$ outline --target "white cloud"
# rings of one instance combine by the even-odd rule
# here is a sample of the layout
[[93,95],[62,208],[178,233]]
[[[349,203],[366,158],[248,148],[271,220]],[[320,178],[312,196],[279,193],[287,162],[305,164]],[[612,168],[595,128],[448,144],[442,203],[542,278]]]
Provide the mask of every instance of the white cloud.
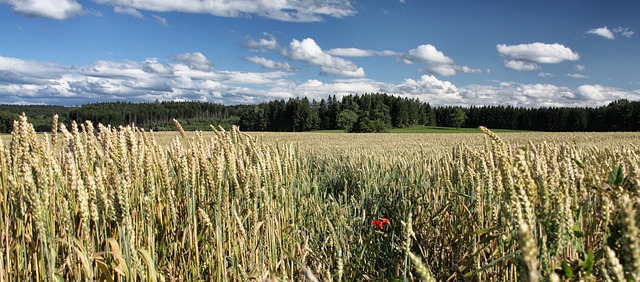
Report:
[[587,78],[584,74],[570,73],[572,74],[567,74],[568,77],[581,79],[585,79]]
[[536,63],[526,62],[527,61],[513,60],[505,60],[504,67],[520,71],[528,71],[539,70],[540,68]]
[[430,73],[437,74],[443,76],[451,76],[456,75],[456,70],[453,65],[447,64],[443,64],[431,63],[433,64],[429,64],[427,68],[422,70]]
[[156,22],[161,25],[167,27],[169,26],[168,21],[166,18],[159,16],[155,15],[152,15]]
[[587,101],[592,102],[597,105],[604,105],[616,100],[624,99],[635,100],[640,99],[640,92],[630,92],[626,91],[616,88],[599,85],[583,85],[579,86],[576,90],[577,98]]
[[612,40],[616,39],[616,35],[620,35],[627,38],[631,37],[634,33],[629,27],[619,27],[615,28],[612,30],[605,26],[606,27],[597,28],[587,31],[587,33],[597,35],[607,39]]
[[635,32],[631,30],[627,27],[623,28],[624,27],[618,27],[614,29],[614,32],[628,38],[632,36]]
[[497,85],[469,85],[462,88],[460,92],[466,101],[472,101],[476,105],[509,105],[521,107],[587,107],[602,106],[616,100],[623,99],[636,100],[640,99],[640,91],[630,91],[599,85],[583,85],[573,89],[567,87],[548,84],[524,84],[512,82],[501,82]]
[[0,99],[5,103],[74,105],[102,101],[129,101],[133,102],[161,100],[194,100],[227,104],[246,103],[257,103],[271,100],[305,96],[311,99],[325,98],[329,95],[341,96],[350,94],[378,92],[419,99],[437,106],[452,105],[509,105],[527,107],[572,106],[600,106],[619,99],[640,100],[640,91],[630,91],[599,85],[583,85],[573,88],[548,84],[525,84],[513,82],[496,82],[489,85],[470,85],[458,87],[449,81],[439,79],[431,75],[423,75],[418,78],[407,78],[398,83],[386,83],[366,78],[330,79],[323,81],[312,79],[301,82],[291,78],[293,72],[281,71],[252,72],[226,71],[194,66],[206,66],[209,61],[200,52],[170,56],[164,60],[152,58],[141,61],[98,61],[88,66],[64,66],[50,63],[0,56]]
[[133,8],[129,7],[118,6],[114,6],[113,10],[115,13],[122,14],[130,15],[137,18],[144,18],[144,17],[141,12]]
[[460,90],[462,96],[468,101],[472,101],[476,105],[508,105],[520,107],[547,107],[570,106],[577,106],[580,102],[572,100],[575,96],[570,88],[558,86],[550,84],[523,84],[512,82],[501,82],[496,85],[470,85],[466,86]]
[[268,38],[262,38],[258,41],[248,38],[245,43],[244,46],[253,52],[261,52],[275,50],[279,48],[280,48],[276,39],[273,35],[266,33],[262,34]]
[[317,0],[311,1],[281,0],[277,1],[269,0],[239,1],[217,0],[185,0],[181,1],[169,0],[93,0],[101,4],[133,8],[137,10],[143,10],[157,12],[169,12],[173,11],[190,13],[209,14],[216,16],[237,18],[242,17],[256,16],[290,22],[314,22],[323,20],[324,17],[329,17],[342,18],[354,15],[356,11],[349,0]]
[[165,64],[160,63],[157,58],[150,58],[143,61],[142,66],[142,70],[145,72],[149,73],[168,74],[172,74],[173,70]]
[[311,79],[299,84],[296,83],[282,87],[277,88],[270,90],[282,93],[290,93],[291,96],[306,97],[318,100],[325,98],[325,99],[330,95],[335,95],[340,98],[345,95],[360,93],[372,93],[380,91],[380,83],[366,78],[357,78],[355,79],[337,79],[331,82],[323,82],[315,79]]
[[333,75],[353,77],[364,77],[365,73],[363,69],[357,66],[352,62],[341,58],[335,57],[323,51],[312,38],[307,38],[299,42],[297,39],[293,39],[290,44],[290,50],[286,51],[285,55],[291,59],[322,67],[321,68],[321,73]]
[[83,13],[83,7],[75,0],[0,0],[0,3],[4,2],[12,6],[15,13],[30,17],[44,17],[59,20],[63,20]]
[[417,80],[410,78],[405,79],[402,83],[393,88],[394,92],[401,94],[430,94],[435,95],[456,94],[458,91],[457,87],[448,81],[442,81],[431,75],[423,75]]
[[200,52],[194,52],[192,53],[187,53],[171,56],[172,59],[179,61],[183,63],[187,66],[192,69],[205,71],[210,69],[212,67],[212,63]]
[[381,91],[390,94],[410,98],[417,98],[423,101],[431,103],[431,105],[463,105],[465,102],[458,89],[454,84],[448,81],[441,80],[431,75],[423,75],[418,79],[408,78],[398,84],[387,84],[382,86]]
[[566,61],[575,61],[579,59],[579,54],[573,51],[569,48],[561,44],[556,43],[554,44],[549,44],[537,42],[529,44],[509,45],[501,44],[497,45],[497,49],[500,54],[501,55],[513,60],[525,61],[537,63],[554,64]]
[[425,62],[439,64],[453,64],[454,62],[451,58],[447,57],[444,53],[436,49],[434,45],[428,44],[424,44],[426,45],[421,45],[414,49],[411,49],[407,54],[402,57],[402,61],[406,64],[412,64],[416,62]]
[[597,35],[607,39],[614,40],[615,38],[615,37],[614,33],[605,26],[605,27],[598,28],[589,30],[587,33]]
[[444,76],[449,76],[456,75],[456,71],[459,70],[465,73],[482,73],[482,70],[476,69],[466,66],[461,66],[456,64],[453,59],[447,56],[441,51],[437,50],[436,47],[430,44],[424,44],[410,50],[399,58],[400,61],[406,64],[413,64],[419,62],[427,63],[427,67],[421,70],[429,73]]
[[538,63],[549,64],[556,64],[565,61],[575,61],[579,59],[579,54],[573,51],[569,48],[561,44],[550,44],[535,42],[537,43],[513,45],[497,44],[497,50],[500,55],[507,58],[505,61],[505,67],[516,70],[525,71],[540,70]]
[[479,69],[474,69],[470,67],[466,66],[457,66],[456,69],[458,69],[462,71],[464,73],[471,73],[476,74],[483,73],[483,71]]
[[336,48],[325,51],[331,55],[337,56],[348,57],[361,57],[382,56],[394,56],[398,54],[397,52],[390,50],[377,51],[373,50],[368,50],[356,48]]
[[[121,62],[109,61],[98,61],[91,65],[71,67],[47,63],[0,56],[0,94],[4,103],[37,103],[74,105],[102,101],[152,101],[156,99],[165,100],[195,100],[224,103],[259,102],[276,98],[283,98],[284,93],[270,93],[268,89],[291,83],[284,79],[291,74],[279,71],[259,73],[228,71],[216,71],[211,68],[205,68],[207,60],[200,52],[170,56],[175,62],[161,62],[155,58],[149,58],[142,62],[126,61]],[[242,85],[253,85],[254,87],[240,86]]]
[[254,57],[247,57],[246,60],[253,63],[257,64],[263,67],[264,68],[273,69],[292,70],[293,68],[286,62],[279,62],[256,56],[252,56]]

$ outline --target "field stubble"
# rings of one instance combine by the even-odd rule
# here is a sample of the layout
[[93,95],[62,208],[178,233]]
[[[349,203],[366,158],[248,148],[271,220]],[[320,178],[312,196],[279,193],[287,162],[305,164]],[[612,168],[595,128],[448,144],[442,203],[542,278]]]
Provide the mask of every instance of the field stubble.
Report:
[[[29,280],[181,281],[290,280],[310,279],[350,281],[404,279],[478,281],[601,281],[638,281],[640,270],[640,197],[638,133],[513,133],[496,135],[485,129],[485,134],[409,134],[243,133],[235,130],[194,133],[177,132],[149,134],[135,127],[94,127],[88,123],[67,128],[54,122],[55,132],[39,136],[22,116],[11,139],[3,139],[0,154],[1,215],[0,222],[0,281]],[[371,224],[377,219],[389,220],[387,225]]]

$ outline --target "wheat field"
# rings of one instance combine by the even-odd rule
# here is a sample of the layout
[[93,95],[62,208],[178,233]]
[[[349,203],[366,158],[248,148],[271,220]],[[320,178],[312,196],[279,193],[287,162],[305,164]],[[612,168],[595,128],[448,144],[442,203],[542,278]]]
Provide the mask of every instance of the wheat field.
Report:
[[371,134],[286,133],[244,133],[235,128],[229,131],[213,128],[210,132],[185,133],[176,121],[177,133],[151,133],[132,126],[117,128],[74,123],[68,128],[53,119],[53,132],[39,135],[23,115],[14,125],[14,133],[0,140],[0,253],[0,281],[386,281],[640,281],[640,261],[640,148],[640,133],[518,133],[497,135],[483,127],[484,134]]

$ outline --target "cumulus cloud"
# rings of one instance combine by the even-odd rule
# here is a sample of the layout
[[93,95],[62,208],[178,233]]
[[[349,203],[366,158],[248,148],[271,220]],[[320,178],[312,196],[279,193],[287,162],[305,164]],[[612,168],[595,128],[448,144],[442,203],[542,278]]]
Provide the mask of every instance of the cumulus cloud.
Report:
[[442,52],[436,49],[436,47],[430,44],[424,44],[410,50],[405,54],[400,57],[400,61],[406,64],[413,64],[419,62],[423,62],[427,64],[427,67],[423,71],[434,74],[445,76],[450,76],[455,75],[457,70],[459,70],[465,73],[482,73],[482,70],[476,69],[466,66],[461,66],[456,64],[453,59],[447,56]]
[[581,100],[586,101],[592,102],[598,105],[604,105],[617,100],[623,99],[636,100],[640,99],[640,93],[636,91],[637,92],[630,92],[626,91],[616,88],[599,85],[582,85],[576,88],[576,98]]
[[161,63],[157,58],[148,58],[142,62],[142,70],[147,73],[168,74],[172,74],[173,70],[165,64]]
[[453,64],[454,60],[448,57],[442,52],[436,49],[436,47],[430,44],[424,44],[426,45],[421,45],[414,49],[412,49],[405,55],[400,59],[406,64],[412,64],[416,62],[425,62],[439,64]]
[[334,56],[349,57],[361,57],[384,56],[394,56],[399,54],[395,51],[389,50],[378,51],[372,50],[363,49],[355,48],[335,48],[325,51],[329,54]]
[[418,79],[408,78],[397,84],[391,84],[365,78],[343,79],[337,79],[329,82],[325,82],[315,79],[311,79],[299,84],[294,84],[272,89],[271,91],[292,93],[296,96],[303,96],[317,100],[325,98],[329,95],[335,95],[340,98],[345,95],[361,93],[386,93],[393,95],[410,98],[417,98],[435,105],[460,105],[471,104],[463,101],[458,89],[454,84],[448,81],[440,80],[431,75],[423,75]]
[[505,64],[504,62],[505,67],[516,70],[521,71],[529,71],[538,70],[541,68],[535,63],[525,61],[513,60],[505,60]]
[[520,107],[554,107],[566,105],[567,106],[575,106],[575,101],[570,100],[574,95],[570,88],[557,86],[550,84],[524,84],[512,82],[500,82],[496,85],[469,85],[461,89],[461,95],[467,100],[474,101],[479,105],[508,105]]
[[462,88],[460,92],[466,101],[473,101],[477,105],[510,105],[520,107],[585,107],[602,106],[616,100],[623,99],[635,100],[640,99],[640,92],[636,91],[628,91],[616,88],[599,85],[582,85],[574,89],[567,87],[548,84],[527,84],[511,82],[500,82],[496,85],[469,85]]
[[187,66],[192,69],[199,70],[204,70],[204,71],[208,70],[212,67],[212,63],[200,52],[194,52],[192,53],[185,53],[172,56],[170,57],[175,60],[183,63]]
[[329,82],[325,82],[315,79],[310,79],[300,83],[294,83],[279,88],[275,88],[270,91],[274,91],[284,93],[290,93],[295,96],[304,97],[319,100],[323,98],[327,98],[330,95],[335,95],[339,98],[343,96],[358,93],[370,93],[379,92],[381,83],[376,81],[364,78],[355,78],[353,79],[337,79]]
[[291,59],[303,62],[320,67],[323,74],[352,77],[364,77],[365,75],[363,68],[359,67],[352,62],[338,57],[335,57],[323,51],[312,38],[307,38],[301,41],[294,39],[291,42],[289,48],[284,54]]
[[606,26],[598,28],[597,28],[587,31],[588,34],[593,34],[607,39],[612,40],[616,39],[616,35],[618,35],[629,38],[630,37],[635,33],[627,27],[619,27],[615,28],[612,30],[610,29]]
[[[55,64],[0,56],[0,96],[3,103],[22,103],[33,104],[38,103],[72,105],[102,101],[152,101],[156,99],[165,100],[196,100],[222,103],[259,102],[272,99],[290,97],[291,93],[271,93],[265,89],[291,84],[285,78],[290,74],[278,71],[257,73],[230,71],[218,71],[206,67],[208,60],[198,52],[170,56],[170,62],[163,62],[156,58],[150,58],[141,62],[129,61],[99,61],[87,66],[64,66]],[[253,85],[254,88],[240,85]]]
[[407,79],[399,84],[390,84],[364,78],[335,79],[325,82],[315,79],[299,82],[289,79],[290,72],[277,71],[263,72],[244,72],[194,69],[192,59],[197,57],[199,62],[208,61],[193,53],[171,56],[171,61],[165,62],[157,58],[150,58],[141,62],[129,61],[100,61],[88,66],[69,67],[48,63],[4,57],[0,57],[0,92],[8,95],[1,99],[7,103],[42,103],[71,105],[99,101],[131,101],[178,100],[194,100],[216,102],[227,104],[242,103],[257,103],[274,99],[283,99],[298,96],[320,99],[332,95],[340,96],[357,93],[386,92],[395,95],[423,99],[438,104],[460,101],[457,89],[451,82],[441,81],[431,75],[425,75],[417,79]]
[[59,20],[63,20],[83,13],[83,7],[75,0],[0,0],[0,3],[4,2],[12,6],[14,12],[29,17],[41,17]]
[[286,62],[279,62],[256,56],[252,56],[254,57],[247,57],[246,60],[253,63],[257,64],[264,68],[271,69],[275,69],[290,70],[294,69]]
[[195,67],[210,61],[200,53],[195,52],[160,58],[149,58],[142,61],[100,61],[84,66],[67,66],[44,62],[0,56],[0,99],[5,103],[74,105],[103,101],[129,101],[133,102],[161,100],[193,100],[226,104],[257,103],[271,100],[305,96],[311,99],[325,98],[329,95],[341,96],[351,94],[380,92],[403,97],[416,98],[436,106],[453,105],[509,105],[527,107],[572,106],[601,106],[618,99],[640,100],[640,91],[629,91],[601,85],[583,85],[573,88],[548,84],[527,84],[512,82],[497,82],[486,85],[470,85],[458,87],[449,81],[439,79],[432,75],[423,75],[417,78],[407,78],[398,83],[388,83],[365,78],[329,79],[322,81],[318,79],[300,81],[290,78],[294,73],[287,71],[245,72],[217,70],[210,67]]
[[539,63],[554,64],[569,60],[570,61],[575,61],[579,59],[579,54],[561,44],[548,44],[537,42],[536,43],[513,45],[507,45],[501,44],[497,45],[497,50],[501,55],[515,60],[519,60]]
[[497,49],[500,55],[507,58],[505,61],[505,67],[516,70],[525,71],[539,70],[540,66],[536,63],[549,64],[556,64],[565,61],[575,61],[579,59],[579,54],[573,51],[569,48],[561,44],[549,44],[537,42],[529,44],[509,45],[501,44],[497,45]]
[[451,76],[456,75],[456,70],[453,65],[447,64],[442,64],[432,63],[428,65],[426,69],[420,69],[423,71],[429,73],[431,73],[443,76]]
[[139,0],[135,1],[127,0],[93,0],[101,4],[125,7],[139,10],[143,10],[155,12],[169,12],[173,11],[190,13],[209,14],[216,16],[235,18],[257,16],[281,21],[294,22],[314,22],[321,21],[326,17],[342,18],[354,15],[356,11],[349,0],[317,0],[309,1],[287,0],[278,1],[266,0],[242,1],[214,0],[186,0],[182,1],[166,0]]
[[[441,98],[447,95],[452,95],[459,99],[457,87],[450,82],[437,79],[437,78],[431,75],[423,75],[418,79],[408,78],[398,85],[391,85],[387,87],[388,92],[403,95],[423,96],[422,97],[432,96],[432,98]],[[421,100],[428,101],[432,99],[423,99]]]

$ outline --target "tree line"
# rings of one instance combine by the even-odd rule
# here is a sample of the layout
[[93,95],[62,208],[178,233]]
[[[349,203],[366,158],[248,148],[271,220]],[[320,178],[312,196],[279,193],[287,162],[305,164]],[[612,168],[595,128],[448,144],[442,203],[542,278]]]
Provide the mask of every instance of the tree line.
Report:
[[219,124],[227,128],[238,124],[241,108],[248,106],[225,106],[220,104],[188,101],[189,102],[161,102],[157,101],[153,103],[108,102],[85,104],[78,107],[31,105],[16,106],[12,105],[0,105],[0,132],[6,133],[11,131],[13,122],[23,111],[38,132],[51,131],[53,115],[57,114],[60,122],[70,125],[71,121],[82,123],[88,120],[92,121],[96,127],[99,123],[106,125],[118,126],[134,124],[143,128],[158,131],[175,130],[174,118],[180,120],[185,130],[206,130],[210,124]]
[[429,103],[422,102],[417,99],[402,98],[386,94],[377,94],[349,95],[343,96],[339,101],[335,95],[319,101],[310,101],[306,98],[291,98],[287,100],[276,100],[256,105],[243,112],[240,118],[240,129],[248,131],[293,131],[334,130],[338,129],[350,132],[384,132],[391,128],[408,127],[419,125],[431,126],[436,124],[436,113]]
[[279,131],[342,130],[349,132],[382,132],[392,128],[423,126],[461,127],[474,128],[480,126],[497,129],[504,129],[560,132],[567,131],[640,131],[640,101],[617,100],[601,107],[556,107],[528,108],[508,106],[482,106],[460,107],[449,106],[433,107],[427,102],[384,94],[351,95],[344,96],[339,101],[334,95],[319,101],[310,101],[306,98],[292,98],[286,101],[282,100],[271,101],[247,108],[240,117],[240,128],[249,131]]
[[10,132],[13,124],[19,113],[24,112],[38,131],[51,131],[52,115],[58,114],[61,122],[69,124],[72,120],[82,124],[85,120],[115,126],[134,124],[153,131],[175,130],[172,120],[178,119],[185,130],[208,130],[210,123],[227,128],[237,124],[243,131],[288,131],[341,130],[349,132],[384,132],[392,128],[423,126],[466,127],[486,126],[487,128],[544,131],[640,131],[640,101],[619,100],[601,107],[560,107],[526,108],[509,106],[433,107],[427,102],[380,93],[346,95],[338,99],[334,94],[319,101],[306,98],[295,98],[276,100],[254,105],[225,105],[203,102],[162,102],[146,103],[108,102],[87,104],[77,107],[48,106],[36,105],[30,106],[0,105],[0,132]]

